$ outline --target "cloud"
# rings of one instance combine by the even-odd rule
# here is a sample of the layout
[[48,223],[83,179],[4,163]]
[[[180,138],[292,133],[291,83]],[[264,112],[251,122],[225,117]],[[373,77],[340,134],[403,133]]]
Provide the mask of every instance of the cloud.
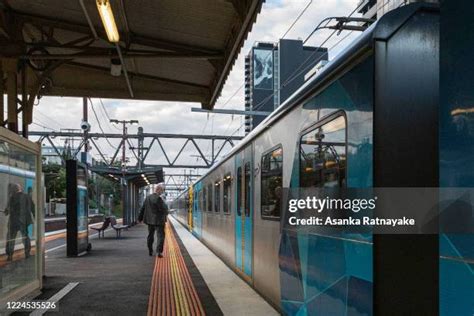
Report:
[[[239,116],[204,114],[189,111],[191,107],[200,107],[195,103],[118,100],[102,99],[107,114],[104,110],[97,99],[93,99],[92,104],[103,130],[109,133],[121,133],[120,128],[112,126],[108,121],[107,116],[117,119],[137,119],[147,133],[204,134],[221,135],[243,135],[243,117]],[[244,89],[235,94],[236,90],[242,86],[244,81],[244,57],[256,41],[265,41],[276,42],[288,29],[300,13],[307,5],[309,1],[291,0],[265,1],[254,27],[246,41],[222,91],[221,97],[217,101],[216,108],[222,108],[225,103],[225,108],[232,109],[243,109],[244,99]],[[79,128],[82,117],[82,99],[61,97],[43,97],[34,112],[34,123],[39,125],[32,126],[31,130],[42,130],[44,125],[57,130],[61,128]],[[286,38],[299,38],[304,39],[323,18],[331,16],[345,16],[354,10],[359,0],[313,0],[305,13],[287,34]],[[110,157],[114,152],[120,140],[110,140],[111,145],[102,139],[97,141],[104,153]],[[166,160],[156,144],[147,159],[147,163],[152,164],[162,163]],[[315,33],[308,42],[308,45],[319,46],[332,31],[324,30]],[[172,159],[178,152],[181,144],[177,142],[164,141],[168,156]],[[193,163],[200,159],[193,156],[197,153],[192,150],[185,150],[182,155],[182,163]],[[330,52],[330,59],[352,40],[357,34],[351,34]],[[89,109],[89,120],[92,125],[92,132],[101,132],[93,111]],[[338,37],[334,37],[324,45],[329,48],[340,41],[346,33]],[[210,142],[200,141],[204,151],[205,155],[210,155]],[[131,126],[128,133],[136,133],[138,126]],[[97,151],[93,150],[94,157],[99,158]],[[182,172],[182,170],[168,170],[167,172]],[[61,140],[54,140],[61,145]]]

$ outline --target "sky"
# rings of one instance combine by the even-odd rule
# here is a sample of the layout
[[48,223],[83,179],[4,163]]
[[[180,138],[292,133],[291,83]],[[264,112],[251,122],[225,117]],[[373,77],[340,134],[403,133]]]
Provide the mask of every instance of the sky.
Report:
[[[229,75],[215,108],[237,109],[244,110],[244,57],[256,41],[276,42],[287,32],[285,39],[305,39],[322,19],[331,16],[348,16],[356,7],[360,0],[267,0],[263,5],[262,9]],[[237,116],[191,112],[191,107],[200,107],[199,103],[168,102],[98,99],[91,99],[94,111],[89,107],[89,120],[91,124],[91,132],[101,132],[100,126],[105,133],[121,133],[121,130],[109,123],[107,117],[121,120],[138,119],[139,125],[129,127],[129,133],[136,133],[138,126],[142,126],[147,133],[203,134],[210,135],[244,135],[243,116]],[[80,128],[82,117],[82,98],[44,97],[34,109],[33,124],[29,130],[44,131],[58,130],[64,128]],[[345,31],[338,36],[333,36],[324,46],[330,48],[329,57],[331,59],[359,35]],[[178,140],[166,141],[162,143],[170,159],[176,156],[184,141]],[[198,163],[197,152],[188,146],[176,163]],[[166,162],[156,143],[145,162],[149,164],[160,164]],[[99,147],[108,157],[112,156],[119,141],[97,140]],[[326,39],[331,31],[318,31],[308,40],[307,45],[318,46]],[[210,144],[206,141],[198,142],[206,156],[210,155]],[[183,169],[165,169],[165,173],[183,173]],[[297,17],[307,5],[308,8],[298,21],[289,29]],[[101,158],[94,148],[91,154],[97,159]],[[128,152],[132,165],[136,162],[132,157],[132,153]],[[193,173],[203,174],[204,170],[192,170]],[[55,139],[56,145],[63,145],[63,141]],[[222,153],[226,152],[231,148],[227,145]],[[178,183],[181,179],[175,179]]]

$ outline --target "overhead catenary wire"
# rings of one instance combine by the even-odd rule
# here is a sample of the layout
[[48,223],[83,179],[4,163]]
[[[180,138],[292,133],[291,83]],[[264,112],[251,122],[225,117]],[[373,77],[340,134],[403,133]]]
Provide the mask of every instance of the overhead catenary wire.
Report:
[[[48,126],[48,124],[37,117],[35,117],[35,122],[33,122],[31,123],[41,127],[52,130],[53,131],[58,131],[58,129],[55,129]],[[19,114],[22,115],[22,113]],[[37,123],[38,122],[40,123]]]
[[[327,26],[331,20],[337,18],[335,17],[328,17],[330,18],[326,18],[321,21],[306,38],[304,41],[305,44],[314,34],[320,27],[324,21],[328,21],[327,22],[325,26]],[[358,6],[356,6],[354,10],[347,16],[347,18],[351,17],[353,14],[357,12],[358,8]]]
[[110,117],[106,108],[101,98],[99,98],[99,103],[105,114],[109,123],[109,125],[118,130],[122,130],[113,124],[110,124],[111,117]]
[[[304,14],[311,5],[313,2],[313,0],[310,0],[308,3],[298,15],[296,18],[290,25],[284,33],[284,34],[279,38],[284,39],[286,36],[296,24]],[[226,101],[221,108],[224,108],[237,94],[244,87],[245,83],[242,83],[235,91]],[[267,58],[269,58],[270,54],[269,55]]]
[[65,126],[56,120],[49,116],[48,116],[43,113],[37,108],[34,109],[35,114],[38,114],[54,123],[55,124],[56,124],[61,128],[65,128]]
[[34,125],[36,125],[40,127],[54,131],[58,131],[50,127],[34,122],[31,123]]
[[[317,49],[309,55],[290,75],[287,80],[281,84],[273,93],[263,100],[258,104],[256,106],[253,110],[257,110],[267,102],[269,98],[274,96],[277,91],[279,91],[287,85],[296,79],[297,77],[313,65],[311,64],[305,66],[305,65],[315,54],[319,52]],[[323,47],[331,38],[338,30],[333,30],[329,35],[318,47]],[[305,42],[313,35],[314,35],[314,31],[319,29],[317,26],[310,34],[306,39]],[[329,48],[328,51],[332,50],[332,49],[338,45],[342,41],[338,41],[338,42]],[[357,8],[350,13],[347,17],[351,17],[357,10]],[[315,62],[319,62],[325,55],[321,55]],[[342,40],[346,38],[344,37]],[[304,65],[305,67],[302,69]],[[321,23],[317,24],[320,25]],[[329,20],[325,19],[323,20]]]
[[[110,123],[110,119],[108,118],[106,113],[105,113],[103,108],[101,107],[103,106],[99,106],[98,115],[100,118],[102,122],[106,122],[105,125],[106,129],[112,132],[113,132],[112,124]],[[100,102],[99,105],[101,104]]]
[[100,120],[99,120],[96,112],[92,101],[90,97],[89,100],[89,101],[91,105],[91,109],[93,110],[93,113],[98,124],[99,128],[101,131],[104,137],[107,142],[111,147],[113,149],[115,149],[117,147],[113,145],[105,135],[105,133],[101,125]]
[[[283,87],[287,85],[297,78],[303,72],[313,64],[309,64],[300,71],[301,68],[305,65],[307,61],[315,55],[320,50],[316,50],[311,54],[301,63],[299,67],[296,68],[286,81],[281,84],[277,89],[273,91],[273,93],[268,96],[254,107],[253,110],[257,110],[273,97],[277,91],[280,91]],[[329,34],[329,36],[317,47],[321,47],[327,43],[330,39],[338,30],[335,30]],[[352,33],[352,30],[350,33],[337,42],[327,50],[329,51],[338,45]],[[235,135],[245,124],[244,122],[230,135],[228,136],[229,138]],[[321,24],[320,22],[318,25],[310,34],[306,39],[305,42],[312,36]],[[357,8],[350,13],[347,17],[351,17],[357,10]],[[316,62],[322,59],[324,56],[323,54]],[[322,21],[326,21],[329,19],[325,19]]]
[[313,2],[314,1],[310,0],[306,6],[300,13],[287,30],[283,35],[281,38],[285,38],[285,37],[299,20],[301,17],[307,10],[311,5]]
[[[287,29],[280,38],[280,39],[284,39],[297,23],[306,12],[313,2],[313,0],[310,0],[307,4],[301,11],[289,26]],[[244,86],[245,82],[238,87],[235,91],[226,101],[221,108],[225,108],[229,103],[240,91]],[[230,127],[234,118],[232,115],[232,120],[230,124],[229,123],[224,133],[224,135],[225,135]],[[238,129],[239,130],[245,123],[245,122],[240,125]],[[207,121],[206,124],[203,130],[204,133],[204,131],[207,126]],[[267,59],[272,55],[272,54],[268,54]],[[215,116],[215,114],[214,113],[213,116],[213,120]],[[273,48],[272,51],[273,54],[273,52],[275,48]],[[208,153],[208,150],[206,150],[206,153]],[[233,133],[230,137],[234,135]]]
[[101,114],[104,120],[103,122],[107,122],[104,124],[108,127],[107,129],[112,133],[114,133],[116,131],[121,131],[119,132],[123,131],[115,125],[116,124],[111,123],[111,119],[107,111],[104,107],[102,102],[99,102],[101,111],[98,112],[101,113]]

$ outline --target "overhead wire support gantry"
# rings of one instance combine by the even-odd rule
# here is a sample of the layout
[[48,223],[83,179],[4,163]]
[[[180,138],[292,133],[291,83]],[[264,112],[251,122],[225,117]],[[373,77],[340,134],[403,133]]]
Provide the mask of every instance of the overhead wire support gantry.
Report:
[[[240,140],[244,137],[238,136],[212,135],[182,134],[162,133],[148,133],[140,132],[136,134],[126,134],[126,140],[124,141],[124,133],[94,133],[88,132],[88,139],[98,152],[104,162],[104,166],[111,167],[116,163],[118,154],[123,147],[127,145],[129,139],[138,140],[142,145],[147,143],[146,147],[139,148],[139,153],[134,152],[137,147],[130,147],[134,154],[138,159],[136,167],[146,168],[148,166],[157,166],[155,165],[147,164],[146,160],[151,152],[157,145],[161,150],[166,161],[166,163],[159,165],[164,168],[210,168],[215,162],[226,146],[234,147],[234,142]],[[52,140],[57,137],[75,137],[83,139],[75,150],[74,156],[79,152],[85,144],[84,134],[80,132],[31,131],[29,136],[38,136],[40,142],[48,141],[58,155],[62,156],[59,150]],[[117,147],[115,152],[111,159],[106,159],[104,154],[97,144],[97,139],[123,139]],[[178,164],[178,159],[182,156],[184,151],[189,144],[195,150],[196,154],[200,159],[201,163]],[[171,157],[168,153],[162,141],[164,139],[178,139],[185,140],[175,156]],[[211,157],[206,157],[198,141],[206,141],[211,142]]]

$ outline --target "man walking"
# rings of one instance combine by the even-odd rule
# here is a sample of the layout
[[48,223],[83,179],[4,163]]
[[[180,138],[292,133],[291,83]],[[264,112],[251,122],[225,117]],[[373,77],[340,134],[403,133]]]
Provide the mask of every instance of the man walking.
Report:
[[165,236],[165,224],[167,220],[168,208],[163,197],[161,197],[165,190],[165,183],[160,183],[155,187],[155,192],[146,198],[140,210],[139,221],[148,225],[148,231],[147,244],[149,251],[149,255],[153,256],[153,245],[155,230],[157,237],[157,251],[158,257],[162,258]]

